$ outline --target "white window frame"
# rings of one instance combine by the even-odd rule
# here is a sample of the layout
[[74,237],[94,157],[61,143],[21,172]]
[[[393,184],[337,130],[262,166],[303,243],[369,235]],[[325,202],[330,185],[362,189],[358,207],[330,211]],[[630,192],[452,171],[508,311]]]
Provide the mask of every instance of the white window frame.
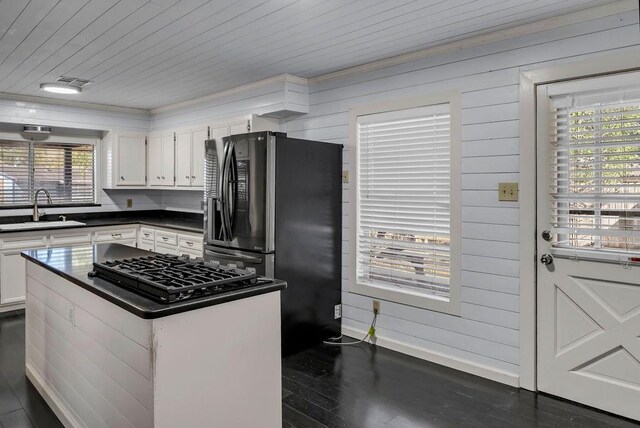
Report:
[[[86,136],[62,135],[56,135],[52,137],[46,136],[37,139],[25,138],[23,134],[18,132],[4,131],[0,131],[0,139],[20,141],[28,143],[34,140],[44,142],[50,139],[56,143],[84,145],[94,145],[94,202],[90,203],[75,205],[69,204],[53,205],[52,208],[63,206],[69,208],[97,205],[101,205],[101,184],[100,180],[101,174],[101,140],[98,138]],[[0,209],[5,210],[15,210],[26,209],[23,207],[17,207],[5,206]]]
[[[349,163],[353,165],[353,179],[347,190],[350,202],[347,214],[349,218],[349,249],[350,259],[348,292],[383,300],[459,316],[461,287],[462,261],[461,175],[462,158],[461,135],[462,124],[461,95],[459,91],[449,91],[432,95],[416,97],[393,101],[369,104],[352,107],[349,111]],[[395,290],[359,283],[357,277],[357,247],[359,224],[359,210],[358,179],[359,159],[357,137],[357,118],[361,116],[400,110],[431,106],[438,104],[450,104],[450,114],[451,149],[450,180],[450,292],[448,301],[427,294],[405,290]]]

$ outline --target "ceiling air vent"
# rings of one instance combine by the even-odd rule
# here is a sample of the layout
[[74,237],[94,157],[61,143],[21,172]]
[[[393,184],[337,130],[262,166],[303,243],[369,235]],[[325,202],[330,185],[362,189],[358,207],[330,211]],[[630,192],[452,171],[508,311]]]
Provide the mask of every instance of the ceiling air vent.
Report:
[[93,83],[92,81],[78,78],[63,76],[62,76],[57,79],[57,82],[65,84],[71,86],[79,88],[82,88]]

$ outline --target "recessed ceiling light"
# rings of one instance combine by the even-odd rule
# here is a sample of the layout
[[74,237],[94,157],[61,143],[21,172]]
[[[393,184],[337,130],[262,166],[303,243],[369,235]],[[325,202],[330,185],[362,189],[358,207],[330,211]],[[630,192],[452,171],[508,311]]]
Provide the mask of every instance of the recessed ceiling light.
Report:
[[79,87],[66,84],[56,83],[40,83],[40,89],[49,92],[60,94],[78,94],[83,90]]

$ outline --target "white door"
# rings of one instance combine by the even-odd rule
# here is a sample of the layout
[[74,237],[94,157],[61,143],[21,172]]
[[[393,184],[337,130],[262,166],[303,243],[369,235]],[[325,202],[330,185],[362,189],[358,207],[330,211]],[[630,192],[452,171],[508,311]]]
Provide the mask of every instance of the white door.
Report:
[[176,133],[176,185],[185,187],[190,186],[191,180],[191,134],[189,130],[181,130]]
[[537,231],[537,381],[539,390],[640,421],[640,90],[634,86],[639,76],[624,75],[547,85],[538,88]]
[[191,139],[192,143],[191,162],[192,167],[191,176],[191,186],[200,187],[204,186],[204,168],[205,146],[205,142],[208,137],[207,126],[191,130]]
[[144,136],[135,136],[119,135],[117,143],[117,161],[118,173],[117,182],[118,186],[142,186],[146,184],[146,145]]
[[162,170],[161,179],[164,186],[174,186],[175,166],[175,150],[174,135],[173,131],[168,133],[163,133],[162,138]]
[[152,186],[156,186],[163,185],[162,175],[163,173],[162,169],[163,165],[163,152],[162,135],[158,133],[149,134],[148,145],[148,164],[149,184]]

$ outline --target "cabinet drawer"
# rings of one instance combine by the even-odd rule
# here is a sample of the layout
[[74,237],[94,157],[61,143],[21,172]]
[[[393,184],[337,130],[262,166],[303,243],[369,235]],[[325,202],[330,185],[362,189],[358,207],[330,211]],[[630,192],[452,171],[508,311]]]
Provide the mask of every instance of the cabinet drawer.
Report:
[[157,230],[155,233],[155,241],[166,245],[177,245],[177,235],[176,233],[168,232]]
[[175,246],[162,244],[158,242],[155,246],[155,252],[162,254],[165,254],[180,255],[177,247]]
[[144,239],[140,239],[138,242],[138,248],[149,251],[155,251],[155,242],[151,240]]
[[155,238],[155,230],[150,228],[142,227],[140,231],[140,238],[145,240],[149,240],[153,241]]
[[46,236],[37,237],[33,236],[32,237],[16,238],[10,238],[2,240],[0,245],[3,250],[20,249],[41,248],[47,246],[47,240]]
[[203,238],[180,234],[178,237],[178,246],[184,249],[195,250],[202,252],[203,248]]
[[50,235],[50,246],[60,246],[78,244],[91,244],[91,233],[77,233],[75,234],[68,234]]
[[202,258],[203,254],[202,250],[193,250],[187,249],[180,247],[178,250],[179,255],[187,255],[192,258]]
[[95,242],[118,242],[124,240],[137,240],[136,229],[132,228],[130,229],[115,229],[111,230],[99,231],[95,232],[94,239]]

